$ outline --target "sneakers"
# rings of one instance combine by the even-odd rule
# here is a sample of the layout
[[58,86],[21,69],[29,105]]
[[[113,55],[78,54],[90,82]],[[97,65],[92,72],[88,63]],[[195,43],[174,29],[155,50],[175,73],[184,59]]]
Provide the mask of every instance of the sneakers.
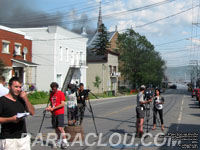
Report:
[[61,146],[64,150],[65,149],[69,147],[69,143],[67,143],[63,142]]
[[56,142],[57,143],[53,145],[53,148],[61,148],[65,149],[68,148],[69,144],[69,143],[65,141],[66,142],[62,141],[62,143],[60,140]]
[[61,148],[61,141],[59,139],[54,145],[53,143],[53,148]]

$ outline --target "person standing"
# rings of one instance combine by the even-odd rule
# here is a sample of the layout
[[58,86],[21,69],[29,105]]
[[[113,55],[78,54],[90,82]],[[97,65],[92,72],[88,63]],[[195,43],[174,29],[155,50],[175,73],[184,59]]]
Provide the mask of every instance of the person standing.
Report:
[[0,76],[0,97],[1,97],[9,93],[9,89],[5,87],[6,81],[5,82],[5,77],[4,76]]
[[70,126],[75,125],[76,121],[76,115],[77,111],[76,113],[77,107],[77,101],[76,92],[75,94],[76,87],[71,84],[68,85],[67,98],[67,109],[68,125]]
[[155,90],[154,106],[153,111],[154,109],[153,118],[153,126],[152,130],[155,130],[156,128],[156,118],[157,120],[156,116],[158,112],[160,118],[161,124],[161,130],[164,131],[164,127],[163,114],[163,109],[164,99],[160,94],[160,90],[158,89]]
[[81,125],[83,121],[85,109],[86,104],[86,100],[88,100],[88,93],[85,89],[84,91],[84,84],[82,83],[80,83],[79,88],[77,92],[77,110],[78,108],[77,112],[78,110],[77,117],[77,124]]
[[4,96],[0,97],[0,122],[2,127],[1,130],[0,139],[1,145],[1,149],[7,150],[16,149],[23,149],[30,150],[30,138],[27,134],[24,138],[23,135],[27,133],[25,119],[24,117],[21,118],[17,116],[17,113],[23,113],[26,111],[33,115],[35,114],[35,111],[27,96],[27,93],[21,90],[22,83],[20,82],[19,78],[15,77],[12,77],[9,81],[9,93]]
[[46,109],[46,111],[50,111],[52,114],[52,125],[54,129],[55,127],[55,131],[57,135],[57,142],[55,147],[61,147],[66,148],[70,145],[69,144],[66,138],[64,128],[64,113],[65,97],[63,92],[58,90],[58,84],[56,82],[52,82],[50,85],[51,88],[50,99],[49,99],[51,104]]
[[136,137],[142,137],[143,133],[143,127],[145,115],[145,104],[147,104],[151,102],[152,100],[153,99],[145,100],[144,98],[145,94],[144,96],[145,87],[143,84],[140,88],[140,92],[137,95],[137,99],[136,114],[137,119],[136,122]]

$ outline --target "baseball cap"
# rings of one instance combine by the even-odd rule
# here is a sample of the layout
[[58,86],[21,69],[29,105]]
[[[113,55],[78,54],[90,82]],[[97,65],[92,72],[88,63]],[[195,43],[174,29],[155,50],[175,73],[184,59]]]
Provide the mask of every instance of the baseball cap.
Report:
[[145,90],[145,85],[141,85],[140,88],[144,88]]

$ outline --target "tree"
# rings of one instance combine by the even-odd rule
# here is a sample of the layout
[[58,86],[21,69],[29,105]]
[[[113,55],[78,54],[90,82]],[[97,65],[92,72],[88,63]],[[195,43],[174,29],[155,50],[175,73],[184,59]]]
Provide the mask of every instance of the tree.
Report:
[[107,53],[107,49],[111,46],[110,45],[108,37],[108,33],[106,28],[103,23],[99,28],[98,31],[99,29],[96,41],[94,41],[94,49],[93,47],[92,52],[97,54],[98,55],[105,55]]
[[94,87],[97,87],[98,89],[98,94],[99,92],[99,87],[101,83],[101,80],[99,76],[96,76],[95,78],[95,82],[93,82]]
[[161,84],[163,76],[164,76],[164,69],[165,63],[161,58],[159,54],[159,53],[154,50],[154,46],[147,40],[145,36],[142,36],[138,33],[131,29],[130,29],[125,32],[126,33],[119,34],[117,42],[117,47],[116,51],[121,54],[120,55],[120,67],[119,69],[126,80],[127,80],[132,84],[133,88],[135,88],[142,84],[148,85],[152,84],[156,86]]
[[5,66],[4,62],[0,59],[0,75],[2,75],[5,70]]

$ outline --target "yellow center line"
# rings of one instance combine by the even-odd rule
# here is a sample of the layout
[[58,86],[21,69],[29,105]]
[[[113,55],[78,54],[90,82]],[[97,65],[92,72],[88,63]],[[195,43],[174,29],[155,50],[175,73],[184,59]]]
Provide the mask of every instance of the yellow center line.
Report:
[[118,113],[122,112],[126,110],[133,109],[134,106],[137,106],[135,105],[132,105],[125,107],[120,110],[111,112],[104,115],[101,117],[107,117]]

